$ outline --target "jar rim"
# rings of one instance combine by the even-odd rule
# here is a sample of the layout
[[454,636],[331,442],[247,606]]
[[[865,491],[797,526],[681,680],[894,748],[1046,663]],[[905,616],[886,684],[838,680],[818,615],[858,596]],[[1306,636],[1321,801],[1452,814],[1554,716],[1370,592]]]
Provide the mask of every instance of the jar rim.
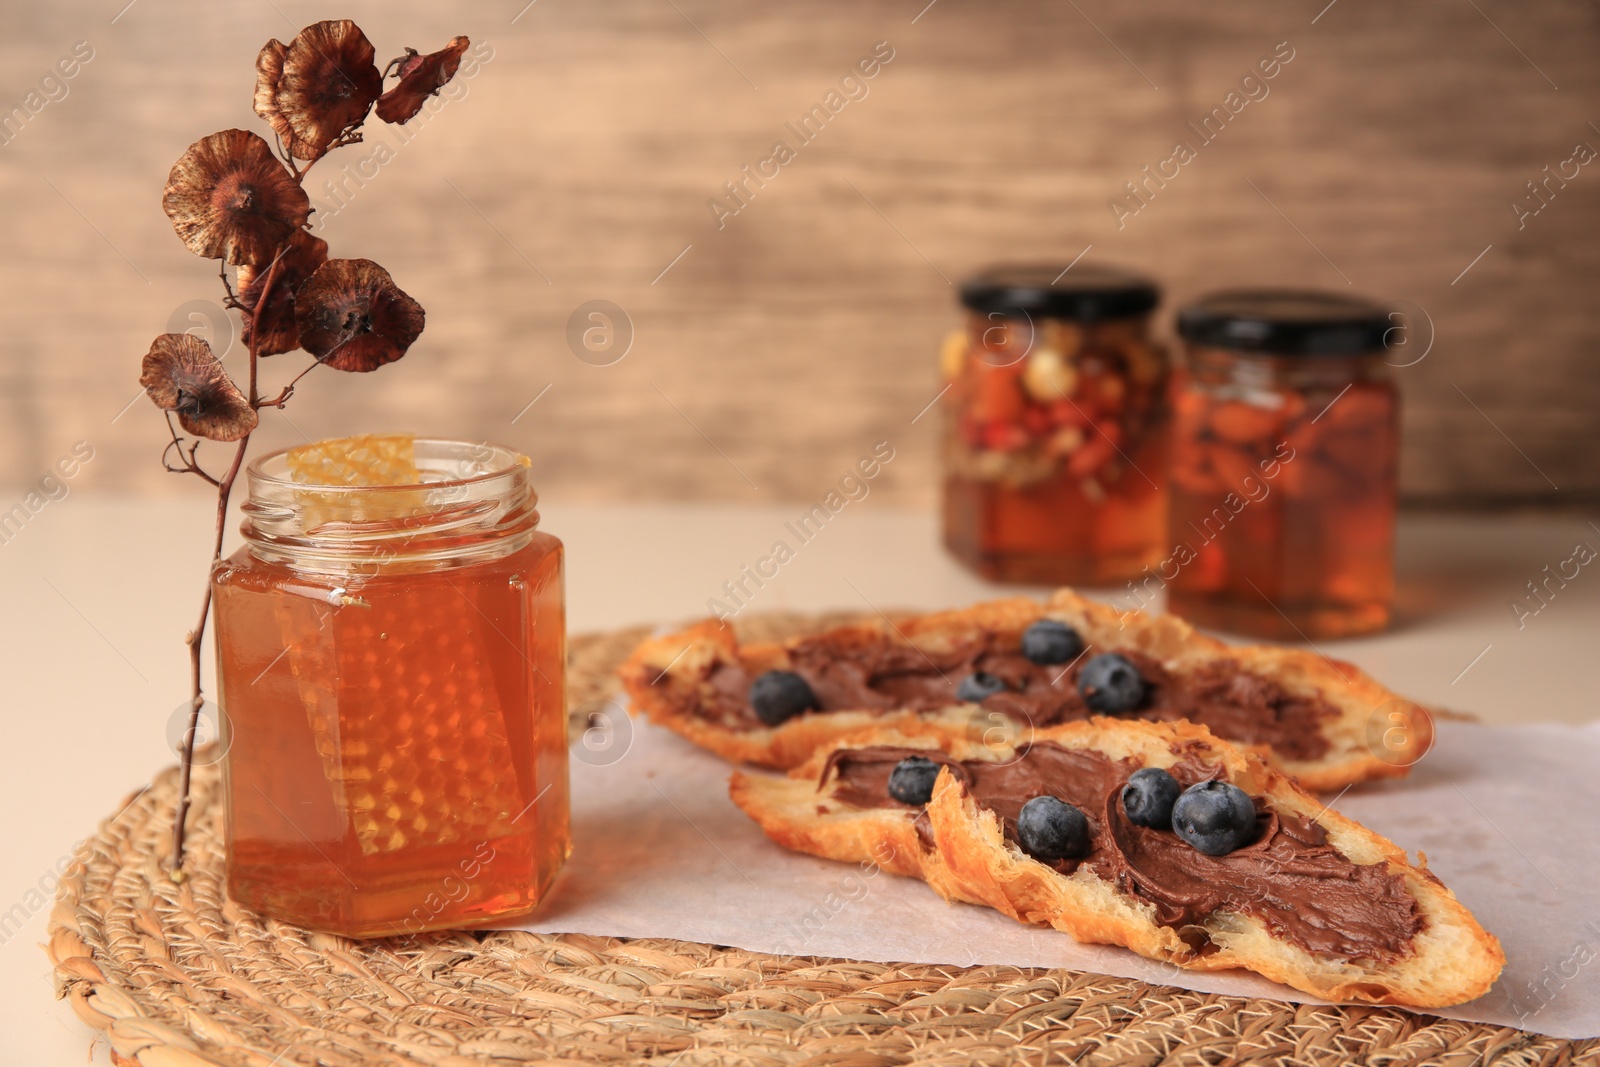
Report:
[[287,473],[267,470],[270,463],[286,467],[288,454],[301,446],[280,449],[259,456],[247,466],[247,475],[251,487],[282,488],[326,494],[375,494],[388,492],[465,487],[491,482],[531,466],[531,459],[517,450],[494,442],[448,438],[414,437],[412,446],[420,453],[424,446],[440,452],[450,448],[460,448],[488,450],[483,462],[491,458],[496,461],[486,469],[444,478],[426,479],[410,482],[373,485],[358,485],[297,480]]
[[241,533],[252,554],[265,560],[328,573],[362,573],[398,567],[431,567],[513,551],[527,542],[538,523],[537,496],[530,482],[531,460],[516,450],[489,442],[413,437],[414,457],[421,477],[401,484],[355,485],[295,481],[288,473],[287,449],[265,455],[251,465]]

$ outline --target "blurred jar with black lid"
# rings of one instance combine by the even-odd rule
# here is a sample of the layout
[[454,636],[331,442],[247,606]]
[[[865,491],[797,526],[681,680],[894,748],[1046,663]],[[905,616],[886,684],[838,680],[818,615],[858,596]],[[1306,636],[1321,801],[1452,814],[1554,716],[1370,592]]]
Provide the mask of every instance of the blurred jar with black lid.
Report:
[[1381,630],[1389,624],[1394,589],[1393,556],[1398,457],[1398,397],[1384,354],[1396,322],[1390,308],[1368,300],[1317,291],[1260,289],[1216,292],[1181,310],[1177,329],[1185,344],[1183,366],[1174,377],[1170,515],[1171,554],[1153,569],[1168,590],[1168,609],[1201,626],[1288,640],[1352,636]]
[[965,328],[946,339],[941,358],[945,389],[943,531],[948,551],[984,577],[1004,581],[1105,586],[1131,579],[1158,556],[1163,535],[1167,354],[1150,336],[1150,319],[1161,295],[1156,283],[1139,274],[1110,267],[1053,264],[993,266],[963,283],[959,293],[966,312]]

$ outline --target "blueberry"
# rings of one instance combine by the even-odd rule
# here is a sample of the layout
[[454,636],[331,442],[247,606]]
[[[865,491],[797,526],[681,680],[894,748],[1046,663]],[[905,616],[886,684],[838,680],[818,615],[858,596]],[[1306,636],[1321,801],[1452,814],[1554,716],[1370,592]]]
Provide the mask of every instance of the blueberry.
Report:
[[892,771],[888,781],[888,794],[894,799],[907,805],[922,806],[929,803],[940,768],[939,764],[925,757],[911,756],[899,762]]
[[1023,805],[1017,820],[1018,842],[1025,853],[1044,862],[1053,862],[1060,859],[1081,857],[1090,851],[1091,841],[1088,821],[1079,809],[1052,796],[1044,795],[1032,798]]
[[750,687],[748,699],[757,717],[767,726],[776,726],[805,711],[819,709],[819,704],[811,687],[801,675],[790,671],[770,670],[757,677]]
[[1056,620],[1046,618],[1038,621],[1027,628],[1022,635],[1021,650],[1023,655],[1034,664],[1047,665],[1066,663],[1076,658],[1083,650],[1084,644],[1079,634],[1072,628]]
[[1248,794],[1236,786],[1218,781],[1208,781],[1189,787],[1176,801],[1171,812],[1172,827],[1178,836],[1197,850],[1212,856],[1225,855],[1251,842],[1256,835],[1256,809]]
[[1091,711],[1110,714],[1125,713],[1136,709],[1144,699],[1146,686],[1136,667],[1125,657],[1116,653],[1103,653],[1088,660],[1079,673],[1077,683],[1080,694]]
[[1161,768],[1147,767],[1136,771],[1131,775],[1122,792],[1123,807],[1130,821],[1136,824],[1158,830],[1171,829],[1173,807],[1181,792],[1181,787],[1169,772]]
[[1007,688],[1005,682],[1000,678],[990,673],[979,671],[962,679],[957,690],[957,698],[964,702],[979,703],[988,697],[1001,692]]

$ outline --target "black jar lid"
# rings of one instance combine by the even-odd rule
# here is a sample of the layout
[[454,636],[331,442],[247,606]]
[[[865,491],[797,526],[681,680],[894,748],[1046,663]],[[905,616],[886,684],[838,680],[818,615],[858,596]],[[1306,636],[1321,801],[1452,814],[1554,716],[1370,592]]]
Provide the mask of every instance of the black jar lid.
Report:
[[1189,342],[1202,346],[1286,355],[1356,355],[1385,349],[1387,334],[1395,325],[1389,308],[1363,298],[1311,290],[1263,289],[1213,292],[1180,311],[1177,324],[1179,334]]
[[1080,264],[1073,266],[1033,264],[992,266],[961,283],[960,297],[964,306],[976,312],[1014,316],[1022,314],[1086,321],[1142,315],[1156,308],[1160,295],[1159,287],[1144,275],[1112,267]]

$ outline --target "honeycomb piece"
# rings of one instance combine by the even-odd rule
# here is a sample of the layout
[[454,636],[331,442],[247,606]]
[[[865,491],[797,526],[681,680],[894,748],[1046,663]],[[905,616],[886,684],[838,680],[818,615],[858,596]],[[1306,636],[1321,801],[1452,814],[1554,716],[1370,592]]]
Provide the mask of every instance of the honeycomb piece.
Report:
[[376,486],[417,484],[421,475],[415,461],[414,436],[407,434],[361,435],[318,442],[288,450],[287,461],[294,482],[315,485]]
[[[362,604],[334,608],[316,633],[303,621],[298,632],[288,632],[290,659],[334,802],[346,811],[361,854],[369,856],[423,847],[489,841],[516,830],[513,824],[525,809],[522,797],[528,753],[518,754],[510,734],[511,718],[527,715],[527,695],[514,684],[505,692],[506,676],[521,677],[522,653],[500,634],[477,598],[492,586],[430,580],[400,582],[382,579],[365,587]],[[496,660],[505,656],[516,662],[509,673]]]
[[326,523],[368,523],[401,520],[430,511],[430,492],[425,489],[349,494],[350,487],[387,487],[417,485],[422,477],[415,461],[414,438],[408,434],[366,435],[327,440],[289,450],[286,461],[294,481],[307,487],[296,490],[306,530],[315,531]]

